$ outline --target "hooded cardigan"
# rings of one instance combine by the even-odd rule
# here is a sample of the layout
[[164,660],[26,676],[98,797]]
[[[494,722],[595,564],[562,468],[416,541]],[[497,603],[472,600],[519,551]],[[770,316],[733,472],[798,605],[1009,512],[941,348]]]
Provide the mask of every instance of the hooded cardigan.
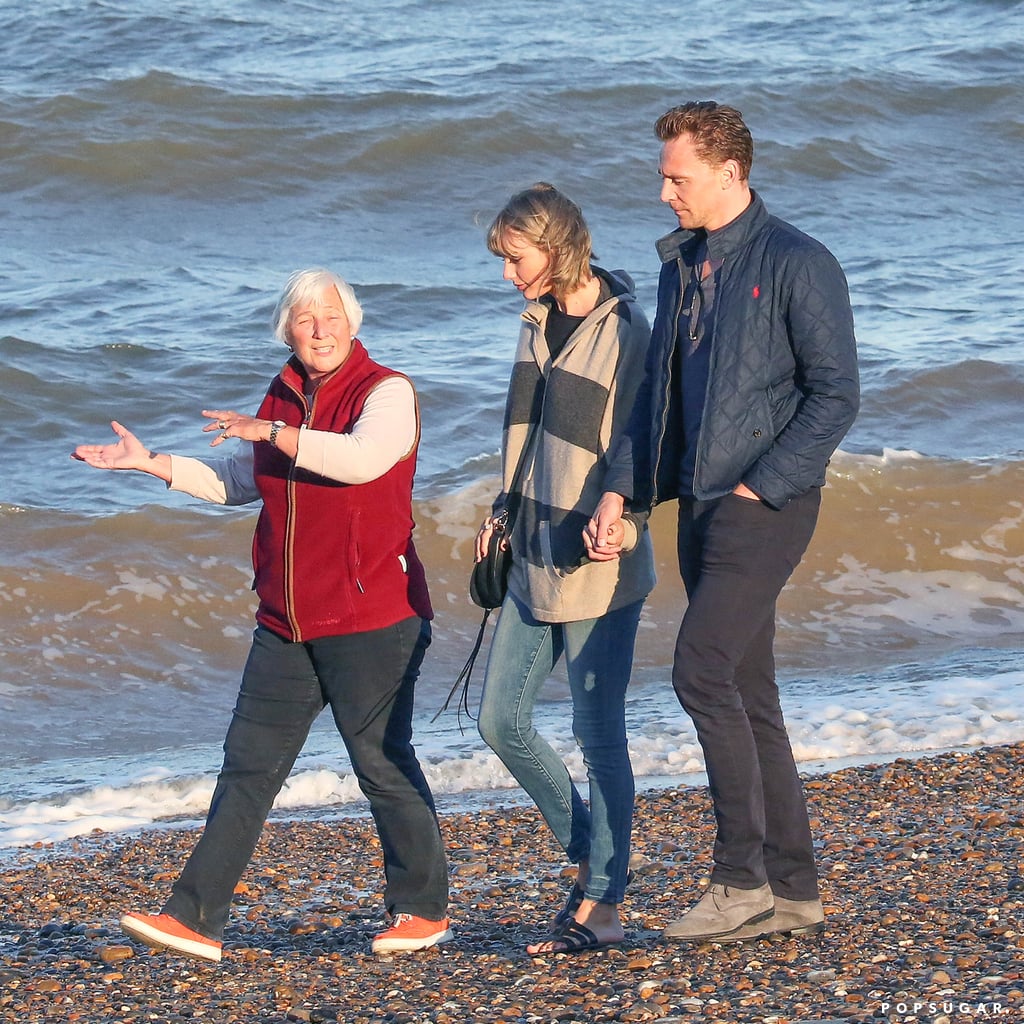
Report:
[[[651,330],[636,300],[632,279],[623,271],[607,272],[595,266],[594,271],[602,280],[604,298],[576,329],[553,361],[544,336],[549,306],[542,300],[530,302],[522,313],[522,325],[509,387],[503,434],[503,491],[494,504],[495,512],[510,505],[516,512],[510,540],[514,560],[508,587],[538,621],[559,622],[594,618],[645,597],[656,583],[651,540],[643,523],[618,560],[594,563],[587,556],[582,535],[604,489],[604,479],[609,449],[628,421],[633,400],[642,379]],[[517,495],[508,494],[520,458],[525,458]]]

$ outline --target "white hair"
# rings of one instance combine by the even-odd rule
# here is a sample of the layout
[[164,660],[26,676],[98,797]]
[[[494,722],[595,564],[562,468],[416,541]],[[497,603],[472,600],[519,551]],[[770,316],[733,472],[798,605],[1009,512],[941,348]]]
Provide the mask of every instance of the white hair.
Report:
[[305,305],[319,301],[324,291],[333,286],[337,291],[353,337],[357,334],[362,322],[362,309],[350,285],[340,276],[329,270],[320,268],[295,271],[289,278],[279,299],[273,317],[275,336],[283,342],[288,343],[287,327],[291,311],[296,305]]

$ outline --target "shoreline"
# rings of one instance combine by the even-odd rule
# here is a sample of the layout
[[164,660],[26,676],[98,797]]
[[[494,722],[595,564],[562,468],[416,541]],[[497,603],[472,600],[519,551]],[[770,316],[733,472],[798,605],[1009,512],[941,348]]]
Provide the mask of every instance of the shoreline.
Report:
[[[124,824],[119,827],[97,827],[59,838],[41,838],[21,843],[0,842],[0,873],[6,868],[67,852],[76,843],[86,842],[91,838],[139,837],[151,831],[179,830],[192,831],[202,828],[204,818],[199,813],[160,817]],[[445,791],[433,790],[438,813],[463,814],[531,806],[530,797],[509,777],[509,785],[487,789]],[[979,749],[976,744],[882,753],[863,753],[797,761],[797,768],[803,780],[851,767],[876,766],[900,760],[913,760]],[[268,822],[331,822],[342,819],[369,817],[370,812],[364,797],[357,791],[356,798],[332,803],[290,806],[272,809]],[[638,794],[654,795],[668,789],[702,788],[708,784],[702,768],[675,774],[635,774],[635,787]],[[216,769],[204,771],[211,794],[216,778]],[[578,785],[586,785],[581,761],[574,776]],[[330,741],[335,741],[336,733],[329,732]],[[302,774],[297,767],[291,777]],[[202,805],[204,813],[208,802],[205,798]]]
[[196,838],[197,829],[167,826],[135,834],[99,834],[32,851],[31,861],[0,864],[0,1009],[12,1019],[108,1024],[147,1020],[414,1022],[669,1021],[789,1024],[829,1021],[1021,1019],[1024,1006],[1024,743],[847,767],[805,777],[827,918],[823,935],[790,939],[775,937],[734,945],[663,943],[659,931],[696,899],[710,869],[713,823],[705,786],[644,790],[637,799],[632,862],[635,876],[622,909],[627,941],[618,947],[578,956],[528,957],[523,950],[560,906],[572,874],[530,803],[439,811],[449,856],[453,942],[420,954],[374,957],[368,942],[381,923],[379,847],[367,816],[270,821],[237,893],[220,966],[146,951],[121,935],[116,918],[127,909],[156,912]]

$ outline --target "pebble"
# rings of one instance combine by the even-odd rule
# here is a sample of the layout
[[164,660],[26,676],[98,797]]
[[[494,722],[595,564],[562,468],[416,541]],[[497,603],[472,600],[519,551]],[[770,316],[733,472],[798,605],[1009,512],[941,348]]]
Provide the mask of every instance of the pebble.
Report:
[[679,788],[638,794],[631,884],[622,913],[628,939],[619,947],[582,955],[529,958],[524,951],[563,903],[573,876],[535,809],[522,807],[440,812],[450,854],[453,942],[419,954],[371,955],[368,941],[382,924],[380,848],[367,817],[270,822],[236,894],[220,965],[145,950],[123,937],[116,922],[123,909],[157,909],[196,838],[194,830],[165,828],[137,836],[95,834],[65,844],[7,854],[0,863],[0,1012],[3,1019],[79,1024],[298,1021],[356,1024],[530,1024],[655,1021],[664,1024],[791,1024],[893,1020],[897,1003],[936,1002],[935,1021],[961,1018],[942,1009],[944,999],[971,1003],[972,1019],[1024,1020],[1024,769],[1024,743],[929,758],[847,768],[805,780],[820,864],[827,928],[822,935],[799,938],[775,936],[740,944],[662,944],[659,931],[690,904],[709,880],[714,829],[706,788]]
[[122,960],[130,959],[136,954],[132,947],[121,945],[114,946],[103,946],[98,948],[98,955],[101,961],[105,963],[115,963]]

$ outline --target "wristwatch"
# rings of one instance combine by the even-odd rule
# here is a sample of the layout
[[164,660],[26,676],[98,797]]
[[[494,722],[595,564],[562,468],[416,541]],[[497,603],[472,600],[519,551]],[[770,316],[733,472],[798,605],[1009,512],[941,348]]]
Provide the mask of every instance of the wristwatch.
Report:
[[282,420],[275,420],[272,424],[268,440],[271,445],[276,448],[277,444],[277,437],[280,429],[288,425]]

